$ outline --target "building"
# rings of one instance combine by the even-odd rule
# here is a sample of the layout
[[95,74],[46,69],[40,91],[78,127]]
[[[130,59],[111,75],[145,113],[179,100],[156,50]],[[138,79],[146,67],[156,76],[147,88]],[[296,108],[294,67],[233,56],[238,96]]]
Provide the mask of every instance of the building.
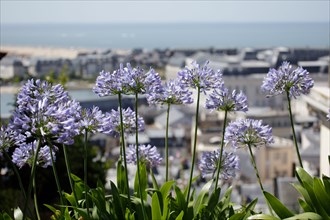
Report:
[[27,75],[27,70],[25,66],[23,64],[21,60],[15,57],[11,57],[5,56],[7,57],[3,57],[0,62],[0,79],[10,79],[16,77],[23,77]]
[[[320,129],[320,168],[320,175],[324,174],[325,175],[330,176],[330,163],[329,165],[330,157],[330,122],[326,120],[326,116],[329,112],[330,104],[330,85],[325,86],[315,86],[311,91],[309,95],[303,97],[303,99],[306,103],[310,114],[313,115],[319,119]],[[330,78],[330,72],[329,75]]]
[[274,137],[274,142],[268,146],[263,147],[259,147],[255,152],[255,156],[257,165],[259,172],[260,177],[262,181],[272,180],[277,177],[292,177],[294,170],[296,158],[295,148],[293,144],[292,140],[278,137]]

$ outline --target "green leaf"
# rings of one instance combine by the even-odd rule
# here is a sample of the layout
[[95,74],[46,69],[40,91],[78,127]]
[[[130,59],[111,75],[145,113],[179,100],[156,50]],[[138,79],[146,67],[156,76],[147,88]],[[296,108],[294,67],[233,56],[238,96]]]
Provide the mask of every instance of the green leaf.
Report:
[[169,213],[170,209],[169,210],[170,198],[172,198],[168,195],[163,201],[163,211],[162,220],[167,220],[168,218]]
[[328,195],[330,196],[330,178],[328,176],[322,175],[322,179],[325,187],[325,189]]
[[158,190],[159,190],[159,187],[156,179],[152,170],[153,169],[150,169],[150,173],[152,178],[153,187]]
[[127,194],[129,190],[127,189],[126,176],[126,171],[121,159],[119,159],[117,163],[117,184],[118,188],[122,194]]
[[248,206],[246,207],[246,211],[253,210],[256,205],[258,201],[258,198],[255,198],[254,200],[250,202]]
[[160,190],[160,191],[162,194],[163,198],[166,198],[170,190],[175,182],[174,180],[170,181],[169,181],[163,184]]
[[187,205],[184,195],[181,191],[180,188],[175,185],[174,188],[176,195],[176,201],[179,207],[179,210],[186,210],[187,206]]
[[182,219],[184,215],[183,209],[178,216],[177,216],[175,220],[182,220]]
[[322,216],[319,215],[315,213],[311,212],[307,212],[305,213],[299,214],[289,218],[285,218],[285,220],[321,220],[323,219]]
[[318,178],[315,177],[314,180],[313,191],[314,189],[315,195],[320,204],[328,215],[329,217],[330,215],[330,198],[327,193],[323,184],[322,185],[322,181]]
[[300,198],[298,198],[298,202],[303,210],[305,211],[303,212],[312,212],[315,210],[309,206],[306,201]]
[[264,214],[258,214],[256,215],[255,215],[248,217],[248,220],[280,220],[280,219],[273,216],[268,215]]
[[6,212],[1,214],[0,215],[0,220],[12,220],[12,219]]
[[204,201],[204,197],[207,196],[208,192],[209,193],[210,186],[211,188],[212,182],[214,180],[211,180],[207,182],[200,191],[195,203],[194,204],[194,215],[195,215],[199,212],[202,207],[203,201]]
[[87,210],[82,208],[75,207],[71,207],[80,214],[83,218],[84,219],[89,219],[90,218],[88,214],[87,215]]
[[310,185],[313,185],[313,179],[303,168],[299,167],[297,167],[296,171],[297,177],[300,183],[302,184],[302,182],[305,182]]
[[252,209],[253,210],[257,203],[258,199],[259,198],[256,198],[245,207],[243,207],[241,212],[240,213],[236,213],[229,218],[229,220],[244,220],[248,218],[251,214]]
[[113,204],[115,211],[116,216],[117,214],[118,219],[124,219],[124,213],[125,211],[122,206],[120,197],[119,192],[117,188],[113,182],[111,181],[110,180],[111,188],[111,193],[113,197]]
[[147,176],[146,165],[144,163],[140,163],[140,167],[139,165],[140,171],[140,183],[138,177],[138,173],[136,172],[134,184],[134,192],[135,192],[137,197],[140,197],[140,187],[141,189],[142,195],[142,199],[145,200],[147,199],[147,194],[146,190],[148,186],[148,180]]
[[66,207],[64,214],[64,219],[67,219],[65,220],[71,219],[70,212],[69,214],[68,207]]
[[221,191],[221,188],[220,187],[218,188],[214,191],[213,192],[210,197],[208,204],[208,208],[209,210],[213,210],[216,206],[218,203]]
[[229,220],[243,220],[246,213],[244,212],[240,213],[236,213],[229,218]]
[[268,202],[271,206],[275,212],[281,219],[285,218],[292,217],[294,214],[289,210],[273,195],[265,191],[263,192]]
[[226,191],[222,199],[221,200],[223,204],[223,207],[221,208],[225,209],[229,206],[231,197],[232,189],[232,187],[229,187]]
[[[309,207],[313,207],[313,204],[311,199],[306,189],[301,185],[296,183],[292,183],[293,187],[303,196],[306,203]],[[310,210],[310,211],[314,211],[312,210],[314,209]]]
[[49,209],[55,214],[58,213],[56,212],[60,210],[58,210],[54,207],[50,205],[46,204],[43,205],[45,206]]
[[327,219],[329,219],[329,217],[321,205],[316,197],[315,193],[313,189],[313,186],[310,185],[305,182],[302,183],[302,184],[307,191],[310,197],[312,202],[312,206],[316,211],[319,214],[324,218]]
[[152,197],[152,219],[158,219],[160,220],[162,215],[161,212],[161,210],[159,200],[157,193],[154,193]]

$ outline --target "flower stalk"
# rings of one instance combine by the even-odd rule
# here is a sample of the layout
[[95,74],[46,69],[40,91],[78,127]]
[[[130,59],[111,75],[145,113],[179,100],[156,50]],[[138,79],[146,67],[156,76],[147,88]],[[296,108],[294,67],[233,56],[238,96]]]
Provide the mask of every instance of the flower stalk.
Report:
[[62,147],[63,145],[63,150],[65,162],[66,167],[68,176],[69,182],[72,192],[73,193],[76,204],[77,207],[78,205],[78,201],[74,186],[72,181],[71,174],[71,169],[68,157],[67,150],[67,146],[63,144]]
[[198,85],[197,90],[197,101],[196,108],[195,121],[194,138],[193,148],[192,155],[191,167],[189,180],[188,185],[187,202],[187,203],[189,202],[191,187],[193,175],[194,164],[195,162],[196,153],[197,137],[198,121],[199,111],[200,93],[200,88]]
[[263,194],[269,210],[272,215],[273,215],[272,209],[269,204],[267,199],[264,194],[265,191],[260,178],[258,170],[256,164],[253,153],[251,148],[251,144],[247,144],[251,158],[251,162],[254,168],[258,182],[261,190]]
[[85,199],[87,214],[89,220],[90,217],[88,197],[88,193],[87,178],[88,173],[87,166],[87,155],[88,157],[87,149],[88,133],[87,129],[85,129],[84,138],[84,185],[85,195]]
[[[33,183],[35,178],[36,168],[38,157],[39,151],[41,147],[41,140],[39,139],[37,143],[37,147],[33,158],[32,168],[31,166],[30,180],[28,188],[27,196],[31,195],[32,189],[33,188],[35,188],[34,183]],[[26,215],[26,211],[28,203],[28,199],[26,199],[25,202],[23,210],[23,220],[25,219]],[[35,210],[38,217],[39,214],[38,205],[38,204],[36,200],[38,198],[34,197]]]
[[143,219],[147,219],[146,216],[144,204],[144,201],[142,191],[142,187],[140,183],[141,182],[140,175],[140,162],[139,158],[138,137],[139,126],[138,125],[138,94],[139,93],[135,92],[135,122],[136,128],[135,132],[136,142],[136,157],[137,163],[137,174],[139,186],[139,195],[141,199],[141,203],[142,209]]
[[169,159],[169,155],[168,142],[168,136],[169,122],[170,106],[172,104],[168,103],[167,111],[166,124],[166,128],[165,145],[165,157],[166,169],[166,173],[165,180],[167,183],[169,176],[169,161],[168,163]]
[[[61,188],[57,172],[55,165],[55,160],[53,154],[53,145],[49,142],[48,142],[50,150],[50,155],[52,164],[52,168],[56,184],[59,195],[60,201],[62,206],[63,204],[64,206],[64,202]],[[63,208],[62,209],[63,211]]]
[[217,168],[217,173],[216,178],[214,191],[215,190],[217,189],[220,173],[222,161],[223,152],[224,142],[225,131],[227,120],[227,115],[228,111],[226,109],[225,111],[224,121],[223,124],[222,137],[220,149],[220,155]]
[[128,204],[130,208],[131,206],[130,195],[129,184],[128,173],[126,155],[126,148],[125,144],[123,120],[122,103],[122,98],[121,93],[118,93],[119,106],[120,116],[120,131],[121,139],[120,137],[121,147],[121,157],[125,158],[124,159],[124,161],[125,177],[127,190]]
[[291,103],[290,94],[288,90],[287,92],[286,95],[287,93],[288,107],[289,113],[291,126],[292,130],[293,140],[294,142],[297,155],[300,167],[304,168],[303,167],[302,161],[301,157],[297,141],[296,136],[294,125],[292,112]]

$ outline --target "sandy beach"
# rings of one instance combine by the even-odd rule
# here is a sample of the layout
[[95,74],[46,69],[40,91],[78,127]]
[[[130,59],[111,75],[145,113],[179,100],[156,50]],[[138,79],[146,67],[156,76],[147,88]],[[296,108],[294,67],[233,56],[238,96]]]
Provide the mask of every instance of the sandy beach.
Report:
[[2,46],[1,44],[0,51],[2,52],[6,52],[9,54],[23,56],[30,56],[43,57],[54,58],[54,57],[58,58],[58,57],[71,59],[74,58],[80,53],[90,51],[87,49],[65,48],[47,47],[39,47],[19,46]]

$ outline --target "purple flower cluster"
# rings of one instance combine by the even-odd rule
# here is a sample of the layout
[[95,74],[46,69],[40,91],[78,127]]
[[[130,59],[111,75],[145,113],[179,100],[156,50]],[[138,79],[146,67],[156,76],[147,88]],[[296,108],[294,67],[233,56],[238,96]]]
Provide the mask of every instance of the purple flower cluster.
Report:
[[[103,121],[103,123],[100,128],[100,132],[113,135],[113,136],[117,136],[119,135],[121,130],[120,123],[120,109],[116,110],[111,110],[111,112],[106,112]],[[135,112],[129,108],[125,109],[122,110],[123,118],[123,126],[124,132],[128,133],[132,133],[135,132],[136,127],[136,123]],[[138,130],[140,131],[144,131],[145,124],[143,118],[139,116],[138,117]]]
[[119,94],[126,94],[145,93],[153,89],[161,84],[161,79],[158,73],[156,73],[154,69],[150,69],[150,71],[146,72],[140,67],[134,68],[128,63],[125,68],[121,63],[120,68],[112,73],[102,71],[98,77],[97,76],[96,84],[93,89],[94,92],[100,96],[105,96]]
[[32,79],[27,81],[22,87],[20,91],[17,96],[17,103],[19,111],[36,111],[36,107],[38,106],[39,102],[45,99],[50,103],[54,105],[61,104],[59,103],[64,103],[70,100],[70,98],[68,94],[60,84],[54,86],[46,81],[42,81],[38,79],[36,80]]
[[158,87],[151,92],[147,94],[147,99],[149,104],[166,104],[164,103],[171,104],[189,104],[193,103],[193,100],[191,96],[192,94],[185,85],[183,85],[180,81],[176,80],[171,80],[167,82],[165,82],[165,84]]
[[[156,147],[148,144],[149,145],[139,145],[138,148],[139,157],[139,161],[146,164],[148,166],[153,167],[157,166],[161,163],[162,159],[159,154]],[[136,150],[136,145],[129,145],[128,149],[126,153],[127,163],[130,164],[135,164],[137,163]]]
[[237,148],[241,147],[252,146],[258,146],[267,145],[273,142],[272,132],[272,128],[268,125],[263,125],[262,120],[244,119],[239,119],[230,123],[226,128],[225,135],[224,139],[226,143],[231,143],[233,147]]
[[199,88],[201,92],[205,92],[210,90],[221,86],[222,82],[222,74],[220,70],[216,71],[215,71],[207,65],[209,64],[208,60],[203,67],[202,67],[194,61],[192,64],[193,68],[191,70],[187,67],[186,67],[182,70],[178,72],[178,80],[184,85],[188,87],[197,88]]
[[[53,85],[45,81],[31,79],[22,87],[17,97],[17,107],[14,112],[11,120],[6,130],[10,129],[10,136],[8,131],[3,130],[1,140],[5,146],[17,146],[13,155],[13,162],[21,167],[26,163],[30,164],[36,149],[36,140],[41,141],[43,146],[47,141],[71,145],[74,141],[74,137],[80,134],[81,107],[79,103],[71,99],[68,94],[61,85]],[[51,165],[49,147],[45,146],[39,150],[38,164],[44,167]],[[9,139],[13,136],[13,141]]]
[[9,127],[5,126],[1,126],[0,133],[0,157],[1,157],[3,152],[8,152],[8,149],[13,146],[15,145],[19,145],[24,142],[25,142],[26,138],[25,136],[20,134],[15,130],[14,130]]
[[80,113],[81,107],[79,103],[71,99],[68,94],[61,85],[57,85],[53,86],[45,81],[35,80],[31,79],[25,84],[19,93],[17,100],[18,106],[15,111],[14,114],[12,126],[23,134],[29,137],[41,137],[50,140],[54,140],[58,143],[68,144],[72,144],[75,136],[79,134],[80,125],[79,121],[81,116]]
[[270,69],[270,70],[265,78],[261,87],[262,91],[266,93],[270,96],[273,96],[281,94],[284,92],[288,92],[290,97],[296,98],[302,94],[308,94],[313,86],[314,82],[307,71],[301,67],[297,67],[296,69],[292,69],[292,67],[289,62],[283,62],[283,63],[278,70],[274,69]]
[[[12,161],[20,168],[27,164],[32,167],[33,160],[36,153],[37,145],[37,141],[35,141],[27,144],[25,143],[21,144],[20,147],[16,148],[14,152],[12,157],[13,157]],[[37,165],[42,167],[45,168],[52,165],[51,157],[50,153],[50,149],[47,145],[45,146],[40,148],[39,152],[38,153]],[[56,159],[54,150],[53,153],[52,151],[54,160]]]
[[102,128],[106,123],[105,119],[105,115],[102,112],[98,107],[94,106],[94,107],[90,109],[83,109],[81,112],[81,120],[80,122],[82,133],[85,133],[86,131],[91,133],[95,133],[103,130],[103,128]]
[[[238,156],[231,152],[229,152],[223,151],[222,159],[220,167],[220,171],[222,179],[227,179],[231,177],[235,177],[235,171],[239,169],[239,161]],[[199,164],[199,168],[202,173],[203,178],[209,174],[210,174],[214,175],[217,169],[220,158],[220,149],[217,150],[212,152],[203,152],[202,157]]]
[[248,110],[247,99],[247,98],[243,92],[237,93],[235,89],[230,93],[228,89],[224,87],[224,83],[219,87],[213,90],[212,92],[206,100],[206,108],[209,109],[213,110],[232,111],[241,111],[245,112]]

